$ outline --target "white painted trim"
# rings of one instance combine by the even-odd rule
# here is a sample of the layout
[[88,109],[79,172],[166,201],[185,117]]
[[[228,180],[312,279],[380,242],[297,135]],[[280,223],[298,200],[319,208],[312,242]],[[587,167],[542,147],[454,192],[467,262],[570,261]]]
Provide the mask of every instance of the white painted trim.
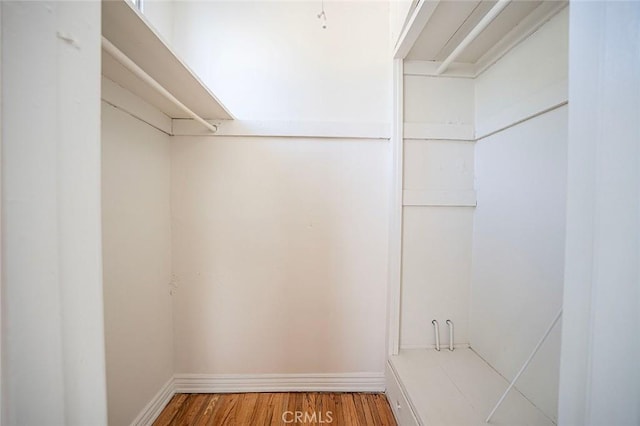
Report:
[[406,122],[404,125],[404,139],[415,139],[422,140],[426,139],[449,140],[462,140],[471,141],[475,140],[474,133],[474,126],[465,124],[443,124]]
[[403,192],[403,206],[441,206],[464,207],[475,207],[477,204],[475,190],[467,191],[427,191],[405,190]]
[[479,140],[497,132],[554,109],[567,104],[568,98],[568,82],[566,79],[552,85],[541,91],[520,101],[506,109],[486,119],[482,120],[476,118],[476,140]]
[[392,375],[392,379],[396,382],[406,402],[407,402],[413,418],[420,426],[425,426],[418,414],[419,412],[413,402],[404,384],[394,366],[392,360],[387,360],[388,369]]
[[403,156],[403,107],[404,103],[403,96],[404,92],[403,61],[395,58],[393,70],[393,130],[391,143],[392,157],[390,199],[389,235],[388,272],[387,294],[388,298],[387,314],[388,318],[387,325],[387,347],[389,355],[397,355],[399,348],[400,320],[402,241],[402,222]]
[[218,127],[217,132],[213,135],[194,120],[186,119],[172,119],[173,134],[177,136],[239,136],[272,137],[326,138],[353,139],[390,139],[390,126],[386,123],[361,123],[339,122],[306,122],[227,120],[211,120],[210,123]]
[[174,384],[176,393],[225,393],[248,392],[308,392],[312,391],[335,392],[380,392],[385,390],[384,372],[378,373],[294,374],[176,374]]
[[103,76],[101,82],[101,99],[105,102],[126,112],[136,118],[146,123],[167,134],[171,134],[172,126],[171,118],[166,115],[159,110],[136,95],[109,79]]
[[436,74],[436,70],[440,66],[441,62],[436,61],[414,60],[405,60],[404,65],[404,75],[427,76],[438,76],[458,78],[468,78],[472,79],[476,77],[476,69],[475,64],[455,62],[450,64],[445,75],[440,75]]
[[131,424],[131,426],[150,426],[158,417],[169,402],[175,393],[174,381],[174,377],[171,377],[162,387],[158,392],[149,402]]
[[439,3],[439,0],[420,0],[413,12],[411,18],[401,34],[395,49],[394,55],[394,59],[403,59],[406,57],[433,14]]
[[534,33],[568,5],[568,1],[564,0],[550,1],[543,2],[527,16],[521,21],[497,43],[477,60],[475,64],[475,77],[479,76],[519,44]]

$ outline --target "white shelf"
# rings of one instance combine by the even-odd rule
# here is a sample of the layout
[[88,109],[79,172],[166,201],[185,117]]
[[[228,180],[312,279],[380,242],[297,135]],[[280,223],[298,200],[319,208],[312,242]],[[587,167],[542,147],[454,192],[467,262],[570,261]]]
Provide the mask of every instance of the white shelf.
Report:
[[[506,379],[499,374],[469,348],[456,348],[452,353],[444,348],[440,352],[426,349],[401,350],[399,355],[390,357],[390,364],[399,383],[420,423],[424,425],[455,426],[461,425],[478,426],[486,425],[484,420],[509,384]],[[507,426],[519,425],[542,426],[554,426],[554,422],[535,406],[516,389],[512,389],[490,423],[494,425]]]
[[[142,15],[127,0],[102,0],[102,35],[107,39],[182,103],[201,117],[207,119],[234,119],[231,114],[214,95],[182,61],[161,38]],[[157,108],[171,118],[192,118],[131,72],[103,50],[102,57],[102,75],[138,96]]]
[[[413,13],[415,19],[410,19],[408,26],[412,28],[405,29],[397,45],[403,47],[396,52],[396,56],[406,60],[405,64],[408,72],[426,75],[438,75],[437,68],[461,45],[461,51],[452,57],[453,61],[443,75],[466,77],[474,77],[478,75],[520,42],[533,33],[568,4],[567,0],[552,0],[510,1],[486,26],[478,25],[497,3],[493,0],[446,1],[442,0],[421,0]],[[475,30],[476,26],[483,29],[467,43],[463,41]],[[420,13],[427,8],[428,13]]]

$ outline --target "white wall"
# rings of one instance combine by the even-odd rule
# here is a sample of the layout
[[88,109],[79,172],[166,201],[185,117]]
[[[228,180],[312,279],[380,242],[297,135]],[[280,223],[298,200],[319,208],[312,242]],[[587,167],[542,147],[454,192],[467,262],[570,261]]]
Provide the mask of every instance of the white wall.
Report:
[[571,4],[570,23],[570,89],[567,233],[560,394],[559,425],[640,425],[640,371],[637,367],[640,351],[640,272],[638,267],[640,254],[640,154],[639,150],[640,128],[640,4],[633,2],[577,2]]
[[175,0],[143,0],[143,14],[159,35],[171,46],[173,38],[174,6]]
[[279,1],[218,1],[213,2],[179,2],[174,5],[175,18],[174,22],[173,45],[177,51],[236,117],[243,120],[256,120],[383,123],[390,122],[390,86],[391,64],[389,49],[389,4],[381,1],[325,1],[328,29],[322,29],[317,15],[322,4],[318,1],[283,2]]
[[389,2],[390,14],[390,36],[392,47],[395,47],[401,33],[404,28],[405,24],[410,18],[414,8],[414,3],[418,3],[411,0],[395,0]]
[[170,176],[170,136],[120,110],[102,102],[102,206],[106,359],[109,425],[129,425],[147,404],[173,375],[173,350],[172,299],[170,295],[171,269]]
[[[455,326],[455,344],[469,344],[468,328],[471,258],[471,242],[474,205],[445,201],[458,199],[473,192],[474,160],[474,145],[472,141],[456,140],[462,129],[473,129],[473,80],[469,79],[404,75],[404,116],[405,126],[403,184],[404,199],[403,216],[400,348],[433,347],[434,341],[432,319],[438,320],[442,328],[442,344],[448,344],[445,321],[450,318]],[[415,202],[410,199],[422,199],[426,202]],[[472,131],[468,131],[468,137],[472,137]],[[442,140],[445,135],[450,140]]]
[[568,93],[568,6],[552,18],[548,22],[483,73],[476,78],[475,97],[476,97],[475,110],[476,137],[481,138],[495,131],[550,108],[566,102]]
[[[482,357],[508,379],[515,375],[562,305],[566,188],[567,138],[567,106],[560,107],[533,118],[529,117],[560,104],[566,91],[566,60],[567,14],[565,10],[485,72],[476,80],[476,113],[478,128],[488,132],[496,131],[506,125],[527,119],[477,142],[475,154],[475,179],[478,201],[474,219],[471,313],[471,345]],[[560,341],[560,328],[558,325],[516,386],[552,419],[557,418],[557,399]],[[501,120],[491,120],[500,114]]]
[[174,304],[176,373],[322,373],[383,372],[385,357],[386,270],[388,209],[389,147],[387,141],[326,139],[203,137],[176,137],[172,143],[172,191],[173,269],[179,281]]
[[2,231],[2,423],[6,425],[103,425],[107,424],[104,365],[100,220],[100,141],[99,137],[100,55],[100,4],[96,2],[2,2],[2,11]]

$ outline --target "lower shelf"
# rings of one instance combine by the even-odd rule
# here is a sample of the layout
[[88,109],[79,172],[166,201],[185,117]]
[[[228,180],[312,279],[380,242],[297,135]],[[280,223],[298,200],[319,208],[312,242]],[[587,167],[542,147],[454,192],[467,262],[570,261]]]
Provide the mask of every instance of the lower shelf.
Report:
[[[487,425],[484,420],[508,385],[507,381],[473,351],[467,348],[459,348],[452,352],[445,350],[440,351],[419,349],[413,350],[402,350],[399,355],[391,357],[388,364],[387,394],[400,426],[417,424],[431,426],[474,426]],[[523,425],[534,426],[551,426],[555,423],[520,393],[513,388],[489,424],[509,426]],[[394,404],[406,405],[398,409]],[[397,390],[393,389],[396,381]]]

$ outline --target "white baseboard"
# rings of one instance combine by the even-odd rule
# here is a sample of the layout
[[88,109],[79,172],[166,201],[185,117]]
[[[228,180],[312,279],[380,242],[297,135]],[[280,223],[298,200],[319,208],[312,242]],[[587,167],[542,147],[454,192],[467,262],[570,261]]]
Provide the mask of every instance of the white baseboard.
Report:
[[158,417],[169,402],[175,393],[174,382],[174,377],[171,377],[145,407],[131,424],[131,426],[150,426]]
[[177,374],[174,379],[175,393],[223,393],[246,392],[286,392],[297,391],[301,392],[310,391],[341,392],[381,392],[385,390],[385,382],[384,373],[347,373],[325,374],[259,374],[255,375],[233,374]]
[[167,381],[159,391],[144,408],[130,426],[150,426],[157,418],[175,393],[227,393],[260,392],[309,392],[313,391],[336,392],[385,392],[385,380],[384,373],[347,373],[325,374],[258,374],[254,375],[232,374],[178,374]]
[[[435,350],[435,345],[433,344],[423,345],[425,344],[403,344],[400,346],[400,350]],[[455,343],[453,348],[470,348],[470,343]],[[441,350],[448,350],[448,342],[444,342],[446,343],[441,343]]]

